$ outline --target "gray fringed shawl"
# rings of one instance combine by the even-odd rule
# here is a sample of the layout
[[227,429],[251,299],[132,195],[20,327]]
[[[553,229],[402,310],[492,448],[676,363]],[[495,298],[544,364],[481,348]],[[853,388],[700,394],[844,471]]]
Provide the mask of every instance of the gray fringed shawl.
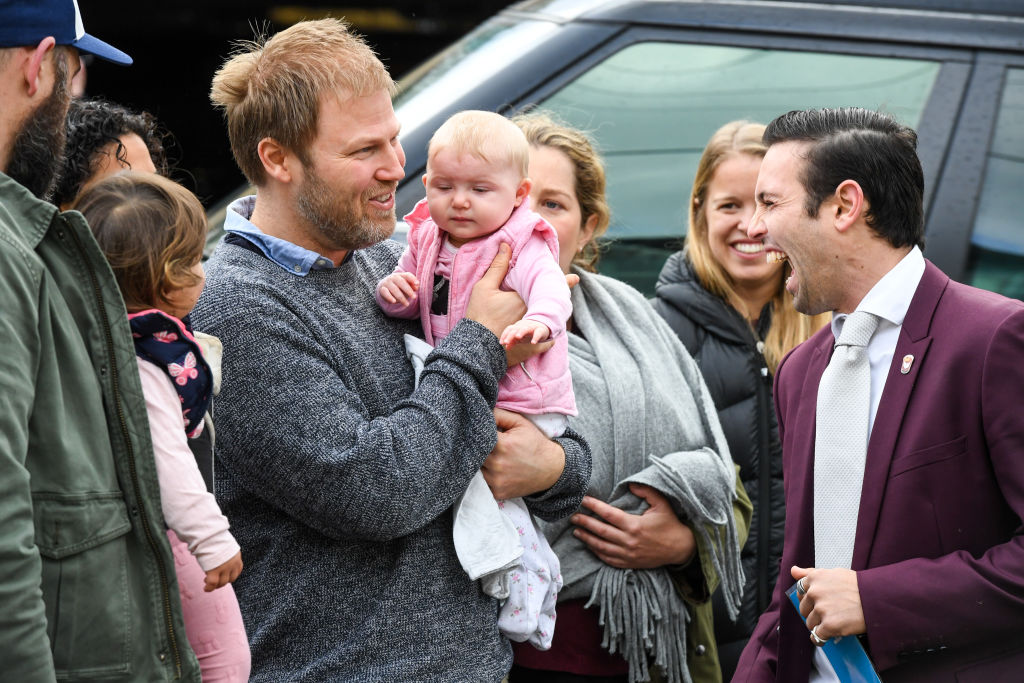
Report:
[[[629,512],[642,513],[647,504],[629,492],[627,482],[647,483],[668,497],[677,515],[693,529],[702,552],[709,552],[731,616],[735,616],[744,583],[732,506],[735,493],[735,472],[714,406],[695,363],[675,335],[639,292],[618,280],[579,271],[581,281],[572,294],[574,334],[569,339],[570,363],[579,416],[570,419],[570,427],[584,435],[593,450],[593,471],[588,494]],[[565,520],[542,525],[561,561],[564,587],[559,600],[589,598],[589,605],[599,605],[606,649],[620,652],[630,664],[630,681],[649,680],[648,657],[663,670],[665,681],[691,683],[685,659],[687,610],[666,568],[627,571],[605,565],[572,535],[572,525]]]

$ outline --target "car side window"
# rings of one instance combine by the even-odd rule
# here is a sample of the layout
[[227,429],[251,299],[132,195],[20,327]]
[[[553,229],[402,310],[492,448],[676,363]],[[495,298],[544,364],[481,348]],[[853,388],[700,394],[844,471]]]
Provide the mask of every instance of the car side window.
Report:
[[602,272],[626,280],[646,293],[653,293],[656,276],[669,251],[678,247],[687,227],[686,203],[699,158],[710,135],[721,125],[736,118],[765,123],[794,108],[857,106],[888,111],[910,126],[917,127],[941,65],[936,61],[871,56],[650,41],[632,44],[608,57],[539,104],[555,112],[568,123],[594,133],[606,161],[613,222],[607,236],[623,240],[611,248],[602,263]]
[[1007,69],[1002,98],[992,141],[988,151],[985,173],[971,240],[971,248],[966,280],[972,285],[1024,300],[1024,232],[1022,228],[1019,196],[1024,185],[1024,69]]

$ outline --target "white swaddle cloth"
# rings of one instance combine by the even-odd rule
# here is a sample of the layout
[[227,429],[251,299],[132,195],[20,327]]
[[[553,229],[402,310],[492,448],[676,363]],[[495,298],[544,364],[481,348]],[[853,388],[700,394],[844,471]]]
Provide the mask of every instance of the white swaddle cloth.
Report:
[[[472,580],[479,580],[483,593],[502,601],[497,628],[505,637],[518,642],[529,641],[536,649],[550,649],[554,630],[557,595],[562,586],[559,560],[538,529],[523,498],[496,501],[481,472],[477,470],[463,494],[453,506],[453,540],[460,564]],[[434,348],[417,337],[405,335],[404,340],[407,354],[414,369],[417,385],[427,356]],[[565,416],[558,415],[556,420],[542,421],[538,426],[543,430],[554,429],[559,436],[565,427]]]
[[[472,580],[480,580],[482,589],[488,595],[504,601],[509,595],[509,571],[519,563],[523,550],[515,524],[499,507],[480,471],[476,471],[466,491],[454,505],[453,537],[457,555],[461,565]],[[406,334],[404,340],[407,355],[413,365],[417,387],[426,357],[434,348],[422,339]]]

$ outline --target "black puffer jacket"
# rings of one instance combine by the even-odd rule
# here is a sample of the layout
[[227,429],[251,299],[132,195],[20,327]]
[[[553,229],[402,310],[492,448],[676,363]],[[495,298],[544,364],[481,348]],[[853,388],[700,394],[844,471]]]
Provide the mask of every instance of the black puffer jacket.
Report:
[[[730,622],[720,596],[715,596],[715,629],[725,681],[730,681],[741,652],[756,624],[758,618],[768,605],[777,577],[782,549],[785,516],[781,451],[772,399],[772,380],[759,347],[763,347],[741,315],[723,300],[701,286],[681,251],[668,258],[656,286],[655,308],[674,330],[700,367],[716,407],[734,462],[740,466],[741,477],[754,508],[749,537],[741,553],[746,581],[741,611],[735,623]],[[770,324],[770,306],[766,306],[759,319],[758,336],[763,337]]]

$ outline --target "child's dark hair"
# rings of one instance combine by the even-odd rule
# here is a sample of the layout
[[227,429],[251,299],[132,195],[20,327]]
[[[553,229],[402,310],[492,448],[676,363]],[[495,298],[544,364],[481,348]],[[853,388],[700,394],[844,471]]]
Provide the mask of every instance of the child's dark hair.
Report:
[[82,212],[114,272],[128,311],[135,312],[167,304],[166,294],[196,284],[197,278],[190,270],[201,259],[207,232],[207,222],[203,208],[195,195],[177,183],[157,175],[127,171],[106,178],[85,191],[75,207]]

